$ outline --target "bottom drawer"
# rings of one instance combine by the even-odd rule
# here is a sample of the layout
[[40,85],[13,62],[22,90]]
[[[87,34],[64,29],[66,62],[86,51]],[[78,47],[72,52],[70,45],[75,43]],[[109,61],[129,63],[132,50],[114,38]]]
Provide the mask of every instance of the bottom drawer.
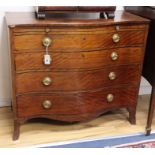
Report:
[[[63,120],[65,120],[65,115],[69,122],[69,118],[68,115],[72,115],[76,116],[74,120],[79,120],[80,115],[85,115],[85,116],[90,114],[94,115],[94,114],[98,115],[102,113],[107,109],[108,110],[112,108],[126,107],[131,106],[136,106],[137,98],[138,88],[129,86],[131,87],[128,87],[110,88],[104,88],[104,89],[92,92],[70,93],[60,93],[44,94],[22,95],[17,97],[18,117],[33,117],[33,116],[37,117],[43,115],[51,115],[51,117],[55,115],[63,115]],[[62,118],[57,117],[58,120],[61,120]]]

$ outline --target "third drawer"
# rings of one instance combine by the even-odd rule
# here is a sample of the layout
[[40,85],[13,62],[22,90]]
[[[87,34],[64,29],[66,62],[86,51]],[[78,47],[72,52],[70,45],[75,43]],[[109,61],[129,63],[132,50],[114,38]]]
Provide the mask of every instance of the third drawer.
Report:
[[125,84],[131,84],[135,85],[139,84],[140,79],[141,67],[140,65],[123,65],[125,66],[120,66],[106,67],[102,69],[95,70],[79,71],[64,71],[54,72],[56,71],[50,72],[46,71],[40,72],[27,72],[19,74],[16,74],[16,89],[17,93],[39,92],[60,91],[70,91],[89,90],[96,89],[109,86]]

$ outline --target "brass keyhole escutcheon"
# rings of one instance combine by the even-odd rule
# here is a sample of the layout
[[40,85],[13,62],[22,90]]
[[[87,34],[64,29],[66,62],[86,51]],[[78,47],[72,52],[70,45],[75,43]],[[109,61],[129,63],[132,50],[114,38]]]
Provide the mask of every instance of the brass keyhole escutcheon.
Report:
[[110,72],[108,76],[110,80],[115,80],[116,78],[116,73],[114,72]]
[[109,103],[113,101],[114,99],[114,95],[112,94],[108,94],[107,96],[107,100]]
[[52,102],[49,100],[45,100],[42,104],[43,108],[46,109],[50,109],[52,105]]
[[111,59],[114,61],[118,59],[118,56],[117,52],[112,52],[111,55]]
[[113,34],[112,39],[114,43],[118,43],[120,40],[120,36],[117,34]]
[[50,46],[52,42],[51,38],[47,37],[45,37],[42,41],[42,42],[45,47],[49,47]]
[[49,77],[45,77],[42,81],[42,82],[45,86],[49,86],[52,82],[52,79]]

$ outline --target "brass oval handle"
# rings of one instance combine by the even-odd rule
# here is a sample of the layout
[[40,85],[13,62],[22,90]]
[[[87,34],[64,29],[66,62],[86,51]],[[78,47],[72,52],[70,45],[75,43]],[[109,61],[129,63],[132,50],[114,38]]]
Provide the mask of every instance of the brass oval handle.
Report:
[[47,37],[45,37],[42,41],[43,45],[46,47],[50,46],[52,41],[51,38]]
[[49,77],[45,77],[42,81],[42,82],[45,86],[49,86],[52,82],[52,79]]
[[110,72],[108,76],[110,80],[115,80],[116,78],[116,73],[114,72]]
[[118,59],[118,56],[117,52],[112,52],[111,55],[111,59],[114,61]]
[[49,100],[45,100],[42,104],[42,105],[44,109],[48,109],[51,108],[52,104],[53,103]]
[[120,41],[120,36],[117,34],[113,34],[112,39],[114,43],[116,43]]
[[107,100],[108,102],[112,102],[114,99],[114,95],[112,94],[108,94],[107,96]]

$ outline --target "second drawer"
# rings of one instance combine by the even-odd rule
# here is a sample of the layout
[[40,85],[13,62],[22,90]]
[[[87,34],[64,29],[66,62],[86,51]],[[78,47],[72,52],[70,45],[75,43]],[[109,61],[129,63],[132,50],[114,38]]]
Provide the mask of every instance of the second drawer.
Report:
[[26,70],[30,70],[49,69],[83,69],[96,68],[100,68],[104,66],[111,65],[131,64],[136,63],[141,63],[143,59],[143,55],[144,55],[141,47],[132,47],[128,48],[113,48],[115,49],[97,51],[81,52],[72,52],[68,53],[62,52],[50,52],[50,55],[52,59],[51,65],[47,65],[43,64],[43,59],[45,52],[37,52],[29,53],[15,54],[15,59],[16,71],[18,72]]

